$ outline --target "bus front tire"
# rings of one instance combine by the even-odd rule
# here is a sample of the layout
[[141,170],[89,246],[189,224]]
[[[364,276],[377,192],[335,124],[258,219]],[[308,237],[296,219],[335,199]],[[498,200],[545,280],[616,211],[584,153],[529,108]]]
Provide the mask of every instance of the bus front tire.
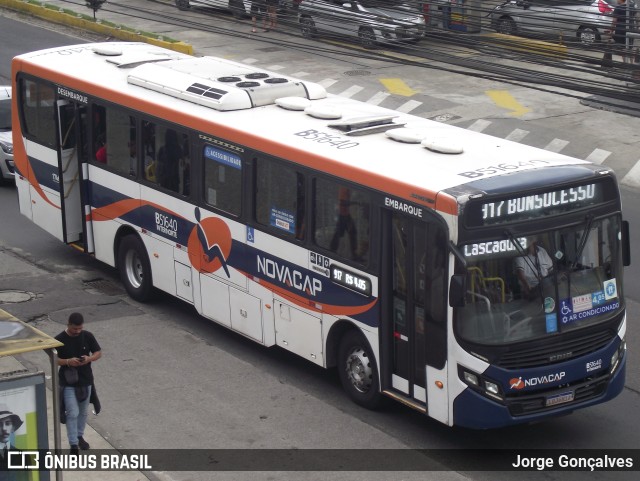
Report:
[[379,389],[378,370],[376,362],[369,344],[362,334],[355,330],[350,330],[343,337],[340,343],[338,368],[340,380],[344,389],[352,400],[357,404],[369,409],[376,409],[381,405],[382,397]]
[[118,267],[121,280],[129,296],[140,302],[145,302],[151,299],[152,295],[153,287],[150,262],[145,247],[139,237],[132,235],[128,235],[122,239],[118,251]]

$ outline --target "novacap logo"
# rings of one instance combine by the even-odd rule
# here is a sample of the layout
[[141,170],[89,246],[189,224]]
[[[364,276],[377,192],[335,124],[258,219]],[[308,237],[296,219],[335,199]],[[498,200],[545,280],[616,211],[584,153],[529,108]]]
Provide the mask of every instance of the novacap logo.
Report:
[[525,385],[521,377],[519,378],[514,378],[510,379],[509,383],[511,389],[518,389],[518,390],[522,389],[526,386]]
[[199,272],[213,273],[222,268],[223,268],[228,278],[230,275],[227,264],[227,259],[231,251],[232,243],[232,238],[229,228],[225,222],[221,219],[213,217],[201,219],[199,208],[195,208],[195,215],[197,224],[193,229],[189,237],[187,246],[191,263]]
[[520,390],[526,387],[530,387],[534,386],[547,384],[562,381],[566,374],[565,372],[560,372],[541,376],[533,377],[523,380],[522,377],[517,378],[513,378],[509,380],[510,389]]

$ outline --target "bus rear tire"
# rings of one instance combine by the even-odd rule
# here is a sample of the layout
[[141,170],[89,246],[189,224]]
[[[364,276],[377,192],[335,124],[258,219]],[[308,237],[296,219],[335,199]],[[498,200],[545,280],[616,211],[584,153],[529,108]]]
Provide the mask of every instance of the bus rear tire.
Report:
[[118,251],[118,267],[121,280],[124,285],[126,290],[130,297],[140,302],[147,302],[152,298],[153,286],[150,262],[145,248],[140,238],[134,235],[128,235],[122,239]]
[[378,369],[376,361],[369,344],[362,334],[352,329],[347,332],[341,340],[338,353],[338,367],[339,375],[343,388],[355,403],[369,409],[376,409],[382,404],[382,396],[379,389]]

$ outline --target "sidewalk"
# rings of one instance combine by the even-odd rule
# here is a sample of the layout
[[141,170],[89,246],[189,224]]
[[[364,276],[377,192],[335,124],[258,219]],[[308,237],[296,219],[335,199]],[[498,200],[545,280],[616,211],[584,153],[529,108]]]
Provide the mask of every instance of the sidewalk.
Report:
[[[124,471],[120,472],[112,471],[64,471],[61,478],[65,481],[146,481],[149,479],[139,471]],[[84,437],[91,446],[92,449],[102,449],[106,450],[113,449],[113,446],[90,426],[91,417],[96,416],[90,413]],[[6,373],[18,371],[29,371],[17,359],[11,356],[0,357],[0,375]],[[53,413],[52,411],[53,403],[51,396],[51,390],[47,387],[47,414],[49,441],[49,449],[54,449]],[[61,448],[64,450],[68,449],[68,443],[66,439],[66,429],[62,427],[61,435],[62,443]],[[56,474],[51,471],[51,481],[56,481]],[[46,379],[50,379],[51,373],[45,372]],[[42,357],[47,355],[42,351]]]

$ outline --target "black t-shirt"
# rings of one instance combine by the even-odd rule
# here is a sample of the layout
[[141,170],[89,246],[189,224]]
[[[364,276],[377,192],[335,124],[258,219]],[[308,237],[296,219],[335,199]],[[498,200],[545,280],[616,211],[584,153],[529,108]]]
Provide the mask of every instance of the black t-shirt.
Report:
[[[54,338],[65,345],[58,348],[58,355],[60,359],[66,359],[90,355],[101,350],[100,346],[92,333],[88,331],[83,331],[77,336],[73,337],[68,335],[66,329]],[[91,367],[91,363],[78,367],[79,379],[77,386],[90,386],[93,382],[93,375]],[[64,371],[68,366],[61,366],[59,370],[59,381],[62,386],[66,385],[64,377]]]

